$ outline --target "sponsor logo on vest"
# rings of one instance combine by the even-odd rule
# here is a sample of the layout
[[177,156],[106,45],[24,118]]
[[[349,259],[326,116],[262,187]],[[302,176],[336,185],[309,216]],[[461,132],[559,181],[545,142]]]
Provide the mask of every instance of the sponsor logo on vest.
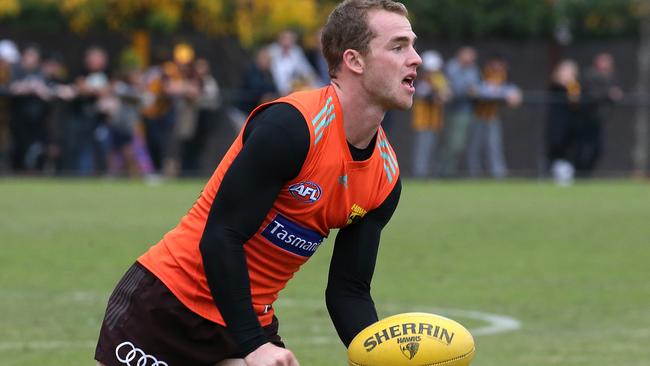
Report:
[[367,352],[371,352],[377,346],[394,338],[397,338],[397,343],[405,356],[410,359],[414,357],[418,350],[421,336],[425,336],[434,338],[447,345],[452,343],[455,333],[451,332],[447,329],[440,326],[427,323],[405,323],[403,324],[395,325],[381,330],[366,339],[363,344]]
[[314,182],[306,181],[307,182],[302,182],[291,185],[288,189],[291,195],[296,199],[302,202],[307,203],[313,203],[319,200],[322,194],[322,190],[320,186]]
[[324,238],[318,233],[295,223],[283,216],[279,214],[265,227],[261,235],[277,246],[292,253],[305,257],[311,257],[322,243]]

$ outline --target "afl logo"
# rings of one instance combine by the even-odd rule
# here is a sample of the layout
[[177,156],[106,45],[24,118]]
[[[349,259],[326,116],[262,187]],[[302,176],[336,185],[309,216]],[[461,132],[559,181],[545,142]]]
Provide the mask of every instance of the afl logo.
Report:
[[322,192],[321,188],[318,184],[308,181],[306,182],[302,182],[291,185],[288,189],[292,196],[296,199],[302,202],[307,203],[313,203],[319,200],[321,196]]

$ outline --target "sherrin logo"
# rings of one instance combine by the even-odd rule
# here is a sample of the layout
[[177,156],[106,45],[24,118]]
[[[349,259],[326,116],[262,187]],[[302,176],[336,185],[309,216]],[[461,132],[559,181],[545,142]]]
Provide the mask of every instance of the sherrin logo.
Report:
[[389,327],[381,330],[366,339],[363,344],[365,348],[366,352],[370,352],[382,343],[390,340],[396,338],[401,350],[405,357],[412,359],[418,351],[420,341],[422,336],[430,337],[436,339],[446,345],[450,345],[452,343],[455,333],[441,326],[427,323],[406,323]]
[[302,202],[307,203],[313,203],[319,200],[321,196],[322,192],[321,187],[317,184],[310,181],[305,181],[307,182],[302,182],[291,185],[288,189],[292,196],[296,199]]

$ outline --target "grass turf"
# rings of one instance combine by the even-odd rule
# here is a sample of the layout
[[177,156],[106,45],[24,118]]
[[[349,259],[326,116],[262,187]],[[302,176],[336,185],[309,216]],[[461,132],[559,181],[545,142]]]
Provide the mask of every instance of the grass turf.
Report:
[[[478,351],[475,366],[532,365],[609,365],[644,366],[650,359],[650,288],[649,273],[650,245],[650,186],[644,183],[621,181],[585,183],[562,189],[549,184],[523,181],[419,183],[406,181],[396,215],[384,232],[372,291],[381,316],[416,310],[436,311],[471,310],[514,317],[523,324],[518,331],[476,337]],[[107,298],[118,279],[138,255],[161,237],[188,209],[202,187],[201,181],[184,181],[151,186],[135,182],[0,179],[0,365],[83,365],[92,364],[94,345]],[[345,365],[345,351],[335,335],[323,303],[323,294],[334,233],[282,293],[277,307],[281,334],[303,365]],[[486,324],[482,319],[452,316],[473,330]]]

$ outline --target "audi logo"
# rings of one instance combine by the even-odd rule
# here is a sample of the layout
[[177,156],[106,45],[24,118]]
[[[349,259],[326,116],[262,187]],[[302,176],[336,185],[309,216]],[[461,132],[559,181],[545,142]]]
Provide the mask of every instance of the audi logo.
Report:
[[115,354],[118,360],[123,364],[129,366],[168,366],[167,362],[159,361],[154,357],[145,353],[142,349],[138,348],[132,343],[128,341],[125,341],[118,345],[115,350]]

